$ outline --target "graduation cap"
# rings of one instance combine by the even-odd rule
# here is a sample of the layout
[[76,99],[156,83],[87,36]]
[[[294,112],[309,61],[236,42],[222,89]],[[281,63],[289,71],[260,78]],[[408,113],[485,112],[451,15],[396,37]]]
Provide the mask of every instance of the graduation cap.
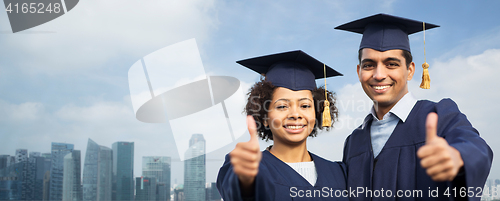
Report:
[[[281,87],[296,91],[301,90],[313,90],[317,88],[316,86],[315,79],[325,78],[325,92],[326,94],[326,77],[342,76],[342,74],[300,50],[268,55],[237,61],[236,62],[260,74],[265,76],[267,81],[271,82],[274,86]],[[323,126],[331,126],[331,118],[329,115],[329,103],[326,99],[323,115]]]
[[[361,34],[363,34],[359,49],[368,48],[380,51],[385,51],[395,49],[407,50],[411,53],[408,35],[422,31],[424,31],[424,56],[425,54],[425,29],[432,29],[440,26],[432,24],[405,18],[384,14],[377,14],[357,20],[335,27],[335,29],[343,30]],[[423,80],[420,88],[430,88],[429,84],[430,80],[427,69],[429,66],[426,62],[422,65],[424,69]]]

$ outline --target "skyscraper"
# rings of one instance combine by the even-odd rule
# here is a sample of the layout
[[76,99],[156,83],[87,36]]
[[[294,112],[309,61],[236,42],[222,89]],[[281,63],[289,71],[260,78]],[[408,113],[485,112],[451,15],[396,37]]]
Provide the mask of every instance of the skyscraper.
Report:
[[156,179],[157,183],[158,194],[156,200],[161,201],[170,200],[170,166],[171,162],[170,157],[162,156],[142,156],[142,176]]
[[34,157],[41,157],[42,156],[41,152],[29,152],[29,158]]
[[202,134],[193,134],[189,142],[189,147],[185,154],[185,158],[191,158],[185,161],[184,166],[184,189],[185,201],[206,201],[205,179],[206,175],[205,170],[206,166],[205,153],[205,142],[204,138]]
[[18,149],[16,150],[15,159],[15,163],[18,163],[23,161],[27,161],[28,157],[28,150],[26,149]]
[[74,144],[58,143],[52,142],[51,153],[52,160],[51,163],[50,180],[49,199],[52,201],[62,201],[63,180],[64,158],[67,154],[72,152],[74,148]]
[[113,154],[113,200],[134,200],[134,179],[133,175],[134,153],[134,142],[116,142],[112,144]]
[[111,200],[112,190],[111,192],[112,182],[112,150],[104,146],[100,146],[92,140],[90,138],[88,141],[87,148],[84,165],[83,176],[83,201],[94,201]]
[[71,153],[67,154],[64,158],[63,182],[63,194],[62,199],[65,201],[82,201],[81,173],[81,154],[79,150],[75,150]]
[[[34,200],[44,200],[44,189],[47,189],[47,193],[46,191],[47,196],[48,196],[48,192],[49,184],[44,184],[44,180],[45,174],[49,174],[48,179],[50,178],[51,158],[49,153],[47,157],[47,154],[46,154],[39,157],[35,157],[36,165],[36,173],[34,179],[35,179],[34,194]],[[47,198],[46,200],[48,200],[48,197]]]
[[223,199],[221,197],[216,186],[216,182],[212,182],[211,184],[210,193],[209,192],[210,196],[210,200],[213,201],[219,201]]
[[136,196],[135,200],[138,201],[155,201],[156,199],[156,180],[155,178],[145,177],[137,177],[136,180]]
[[0,200],[23,200],[27,198],[23,197],[23,192],[22,187],[23,189],[23,180],[25,180],[25,175],[22,171],[26,163],[14,163],[9,166],[0,170]]
[[0,155],[0,170],[7,167],[8,163],[8,161],[10,158],[10,156],[8,155]]

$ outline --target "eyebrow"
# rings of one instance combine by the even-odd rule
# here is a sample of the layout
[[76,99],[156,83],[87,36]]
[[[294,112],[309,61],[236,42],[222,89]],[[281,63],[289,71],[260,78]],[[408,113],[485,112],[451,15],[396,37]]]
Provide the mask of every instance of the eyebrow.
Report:
[[393,61],[401,62],[401,60],[397,58],[393,57],[390,57],[386,59],[385,58],[384,62]]
[[[275,105],[278,101],[283,101],[290,102],[290,100],[289,99],[281,98],[283,99],[279,99],[274,102]],[[313,102],[311,99],[307,98],[302,98],[298,100],[299,102],[304,100],[308,100],[312,102]]]
[[376,62],[374,60],[370,59],[364,59],[360,62],[362,63],[371,62]]
[[[393,57],[388,57],[390,58],[386,58],[384,61],[384,62],[393,61],[401,62],[401,60],[397,58]],[[372,59],[364,59],[360,62],[362,63],[371,62],[375,63],[376,62]]]

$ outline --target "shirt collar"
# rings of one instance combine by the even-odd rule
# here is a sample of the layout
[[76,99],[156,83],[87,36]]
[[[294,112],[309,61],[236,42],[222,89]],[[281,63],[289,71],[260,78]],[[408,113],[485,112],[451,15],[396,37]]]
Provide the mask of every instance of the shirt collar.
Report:
[[[405,122],[411,111],[417,101],[411,93],[412,92],[408,92],[408,93],[404,95],[388,113],[384,115],[383,119],[387,119],[388,118],[392,115],[396,116],[404,122]],[[378,119],[376,115],[376,113],[374,107],[372,107],[370,114],[368,114],[365,118],[361,128],[364,129],[364,128],[369,120],[370,115],[372,115],[374,119]]]

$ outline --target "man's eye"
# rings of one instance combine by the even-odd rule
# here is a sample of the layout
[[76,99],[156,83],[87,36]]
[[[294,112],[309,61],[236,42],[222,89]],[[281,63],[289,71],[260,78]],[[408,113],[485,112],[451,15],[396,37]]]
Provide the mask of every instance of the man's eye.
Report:
[[374,67],[373,64],[363,64],[363,66],[361,67],[366,68],[373,68]]
[[396,67],[400,65],[397,63],[389,63],[388,66],[392,67]]

